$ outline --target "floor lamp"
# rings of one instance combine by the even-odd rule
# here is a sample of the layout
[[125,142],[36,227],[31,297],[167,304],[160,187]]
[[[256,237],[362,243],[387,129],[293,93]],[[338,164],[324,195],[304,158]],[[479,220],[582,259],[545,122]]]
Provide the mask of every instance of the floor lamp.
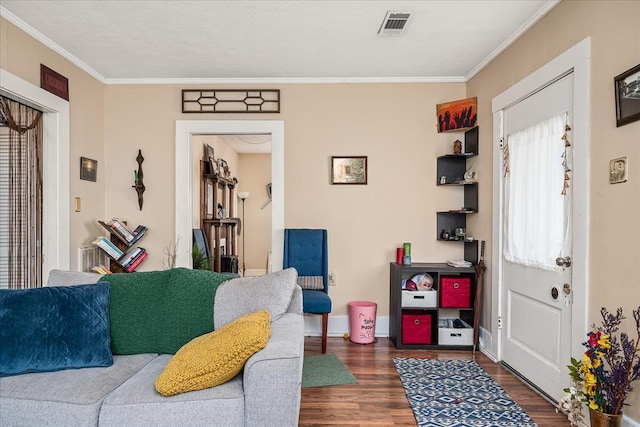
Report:
[[249,192],[238,192],[238,197],[242,202],[242,245],[243,243],[242,252],[242,277],[246,277],[245,246],[245,236],[246,232],[245,213],[245,201],[249,196]]

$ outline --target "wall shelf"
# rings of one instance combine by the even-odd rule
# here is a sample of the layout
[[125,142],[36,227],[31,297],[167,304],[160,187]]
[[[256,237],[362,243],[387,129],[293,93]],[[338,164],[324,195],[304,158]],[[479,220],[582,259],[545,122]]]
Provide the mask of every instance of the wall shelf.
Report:
[[467,215],[477,213],[479,209],[478,198],[478,182],[465,180],[465,173],[468,168],[468,160],[478,155],[478,138],[479,128],[475,127],[465,132],[464,137],[464,152],[460,154],[446,154],[436,158],[436,185],[442,187],[453,186],[462,188],[464,193],[463,206],[447,211],[440,211],[436,213],[437,223],[437,241],[450,241],[464,243],[464,259],[476,264],[478,260],[477,248],[478,250],[477,240],[469,242],[463,240],[445,239],[441,238],[443,230],[448,231],[450,235],[454,235],[455,229],[462,228],[467,229]]

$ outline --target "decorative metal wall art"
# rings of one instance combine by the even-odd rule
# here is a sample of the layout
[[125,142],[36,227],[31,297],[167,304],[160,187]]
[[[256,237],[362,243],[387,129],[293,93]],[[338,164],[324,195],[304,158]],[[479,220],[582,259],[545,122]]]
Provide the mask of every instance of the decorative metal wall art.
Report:
[[182,113],[280,113],[280,90],[250,89],[251,90],[237,89],[184,89],[182,92]]
[[138,199],[139,209],[142,210],[143,204],[143,194],[146,189],[145,185],[143,181],[144,175],[142,168],[142,164],[145,158],[142,155],[141,150],[139,150],[137,155],[136,160],[138,164],[138,169],[134,171],[134,184],[132,187],[137,191]]

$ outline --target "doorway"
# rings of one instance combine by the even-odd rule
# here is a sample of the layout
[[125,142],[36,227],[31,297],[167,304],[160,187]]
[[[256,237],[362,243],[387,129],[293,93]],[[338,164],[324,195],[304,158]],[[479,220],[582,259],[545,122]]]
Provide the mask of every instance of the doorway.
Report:
[[[565,366],[569,363],[570,357],[579,355],[581,351],[581,342],[587,326],[587,306],[588,272],[588,216],[589,180],[588,167],[589,140],[588,127],[589,101],[589,63],[590,39],[585,39],[512,87],[493,99],[494,129],[493,154],[494,168],[493,181],[494,201],[493,208],[492,295],[492,321],[497,328],[497,358],[504,363],[515,366],[515,370],[529,382],[553,400],[559,400],[562,395],[562,388],[568,384],[569,379]],[[532,273],[532,282],[520,288],[514,283],[512,265],[505,260],[505,232],[503,162],[503,149],[510,124],[523,119],[524,112],[507,113],[509,109],[518,110],[514,107],[524,101],[528,102],[545,88],[571,74],[571,82],[563,81],[569,89],[568,102],[573,105],[572,144],[573,155],[572,180],[573,200],[571,206],[571,219],[573,233],[569,244],[573,251],[571,294],[564,298],[563,288],[564,278],[548,278],[542,274]],[[563,332],[558,331],[555,339],[545,345],[544,351],[537,351],[523,337],[529,325],[546,324],[552,336],[550,323],[563,324]],[[553,311],[539,301],[547,298],[553,299],[551,292],[557,279],[559,286],[560,298],[556,305],[560,305],[564,310]],[[548,279],[552,283],[547,290],[540,281]],[[550,108],[548,102],[557,103],[546,99],[544,107],[537,109],[544,111]],[[516,129],[523,128],[530,124],[521,121],[523,126],[514,125]],[[555,376],[559,381],[549,381],[549,375]],[[544,329],[536,328],[535,333],[544,333]],[[538,301],[531,296],[538,293]],[[534,365],[539,369],[528,369]]]
[[[194,172],[193,185],[194,212],[193,228],[203,228],[206,236],[214,236],[202,223],[201,200],[204,191],[199,173],[201,165],[200,161],[212,154],[217,161],[223,161],[228,166],[231,176],[236,178],[235,195],[232,200],[222,198],[224,192],[221,187],[213,188],[208,185],[208,189],[216,193],[216,199],[229,209],[225,214],[237,218],[238,224],[233,241],[233,245],[229,245],[226,227],[221,227],[221,254],[236,256],[238,273],[244,276],[257,276],[265,274],[269,271],[269,254],[271,250],[271,234],[272,210],[270,193],[271,183],[271,134],[219,134],[215,135],[192,135]],[[209,206],[210,211],[203,214],[208,218],[217,217],[219,213],[214,211],[213,206]],[[229,253],[233,246],[235,254]]]
[[[176,123],[176,206],[176,241],[190,239],[191,235],[193,212],[193,178],[194,174],[192,140],[192,135],[209,135],[258,134],[270,135],[272,143],[271,154],[271,193],[272,197],[271,244],[273,270],[278,270],[282,268],[282,262],[284,231],[284,121],[205,121],[178,121]],[[176,267],[191,267],[191,245],[180,244],[177,249]]]
[[69,191],[69,103],[62,99],[0,68],[0,94],[10,97],[22,103],[43,111],[43,216],[42,221],[43,231],[42,251],[43,255],[42,272],[45,278],[51,269],[70,269],[70,214]]

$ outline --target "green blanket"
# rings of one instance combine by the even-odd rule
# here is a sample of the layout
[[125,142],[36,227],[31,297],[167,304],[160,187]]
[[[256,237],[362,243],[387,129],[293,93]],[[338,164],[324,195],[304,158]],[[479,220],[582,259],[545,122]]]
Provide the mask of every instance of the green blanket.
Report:
[[150,353],[173,354],[182,346],[194,338],[213,330],[213,312],[214,296],[219,285],[231,276],[204,270],[194,270],[181,268],[162,271],[113,274],[102,277],[101,281],[111,282],[110,320],[111,330],[111,346],[113,354],[127,354]]

